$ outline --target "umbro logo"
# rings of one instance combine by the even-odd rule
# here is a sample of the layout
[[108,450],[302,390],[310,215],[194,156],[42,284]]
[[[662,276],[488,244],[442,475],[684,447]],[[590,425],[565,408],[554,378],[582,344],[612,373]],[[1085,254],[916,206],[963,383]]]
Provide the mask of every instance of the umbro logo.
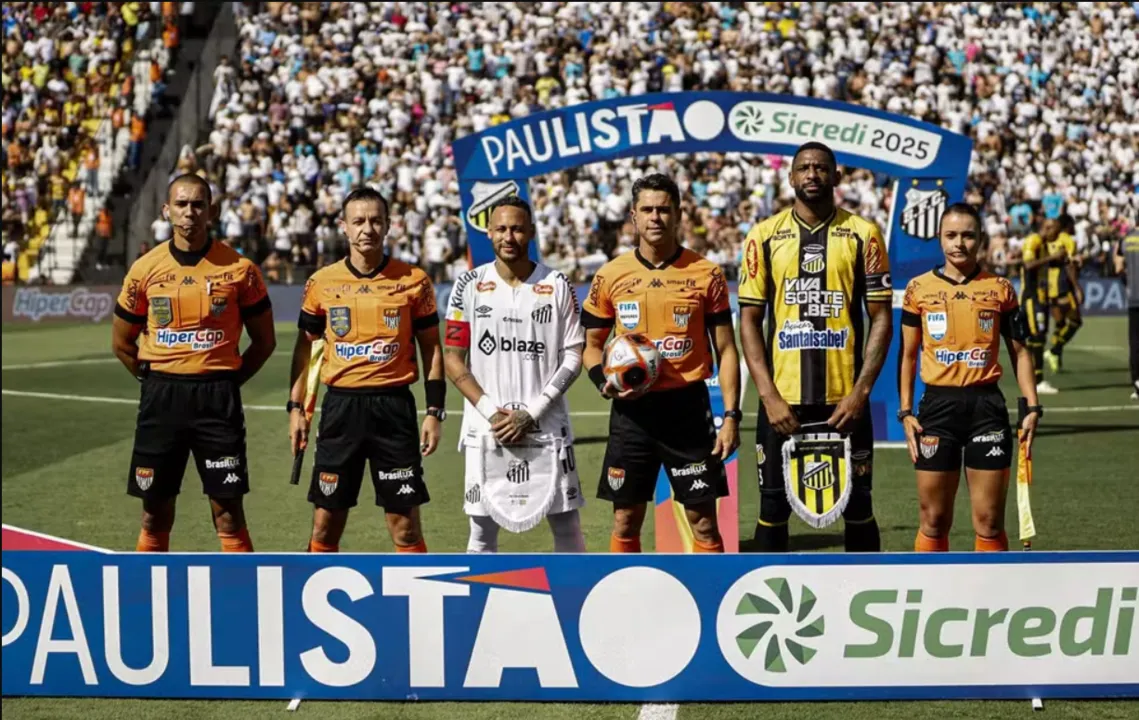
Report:
[[223,484],[235,484],[240,482],[239,476],[234,473],[228,473],[226,477],[223,482]]
[[397,492],[396,495],[405,495],[414,494],[414,490],[407,484],[403,484]]
[[649,284],[649,288],[659,288],[664,287],[664,283],[658,278],[654,278]]
[[492,312],[492,308],[486,305],[483,305],[476,307],[477,319],[487,319],[491,317]]

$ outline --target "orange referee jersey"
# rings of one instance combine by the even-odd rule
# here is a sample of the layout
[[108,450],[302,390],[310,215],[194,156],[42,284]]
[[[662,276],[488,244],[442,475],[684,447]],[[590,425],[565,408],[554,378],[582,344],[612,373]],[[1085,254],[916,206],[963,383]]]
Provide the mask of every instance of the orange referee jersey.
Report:
[[712,348],[707,336],[707,329],[716,325],[732,324],[728,290],[721,268],[691,250],[681,247],[661,267],[653,267],[638,250],[621,255],[604,265],[595,276],[583,307],[582,323],[585,328],[615,328],[616,334],[642,333],[653,341],[664,360],[659,378],[650,391],[667,390],[702,381],[711,376],[713,363]]
[[996,383],[1003,372],[999,362],[1000,338],[1011,336],[1019,306],[1012,284],[1005,279],[979,269],[961,282],[950,279],[939,268],[912,279],[905,290],[902,319],[904,325],[922,328],[921,378],[927,385],[961,387]]
[[365,275],[353,266],[349,258],[319,270],[306,283],[298,326],[315,335],[323,335],[326,342],[320,380],[327,385],[342,388],[361,388],[399,386],[414,383],[418,378],[414,339],[415,332],[439,325],[434,288],[426,273],[420,269],[386,255],[384,260],[372,273]]
[[211,242],[199,252],[182,252],[169,241],[135,261],[127,273],[115,312],[117,316],[129,322],[146,326],[140,341],[139,359],[150,363],[150,370],[175,374],[192,375],[240,369],[241,364],[239,344],[244,319],[271,309],[270,302],[259,268],[252,262],[224,244]]

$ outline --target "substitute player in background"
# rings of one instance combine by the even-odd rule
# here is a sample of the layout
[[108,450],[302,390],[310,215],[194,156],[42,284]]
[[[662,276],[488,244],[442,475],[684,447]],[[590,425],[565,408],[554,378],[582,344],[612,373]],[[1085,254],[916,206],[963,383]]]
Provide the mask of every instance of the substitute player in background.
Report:
[[1048,268],[1048,292],[1051,314],[1055,324],[1052,346],[1045,352],[1045,360],[1053,373],[1062,373],[1062,353],[1065,346],[1071,342],[1082,325],[1081,309],[1084,299],[1084,293],[1079,281],[1080,260],[1075,239],[1075,222],[1072,216],[1066,213],[1059,217],[1060,230],[1056,240],[1057,251],[1063,256]]
[[[660,173],[641,178],[633,184],[631,218],[638,236],[637,248],[606,263],[595,276],[583,309],[582,323],[586,330],[584,361],[591,379],[605,397],[613,399],[608,440],[597,496],[614,503],[614,522],[610,552],[641,552],[640,534],[648,502],[652,501],[660,467],[663,462],[678,503],[684,505],[697,552],[724,552],[716,516],[716,499],[729,494],[723,461],[739,446],[739,368],[726,283],[721,268],[679,244],[680,196],[675,182]],[[616,393],[606,380],[603,369],[604,346],[614,328],[618,334],[641,333],[653,341],[661,353],[662,365],[657,381],[645,390]],[[719,378],[725,409],[722,425],[717,435],[705,379],[711,376],[713,346],[719,363]]]
[[[879,529],[872,509],[873,427],[866,403],[886,357],[892,333],[892,294],[887,253],[877,225],[836,206],[833,195],[838,176],[835,153],[819,142],[802,144],[793,158],[790,181],[797,197],[793,206],[753,227],[747,236],[739,295],[744,356],[764,406],[758,417],[756,438],[760,509],[755,538],[759,552],[788,551],[790,504],[787,498],[780,450],[790,435],[799,433],[801,424],[824,422],[839,432],[851,432],[851,459],[854,465],[852,494],[844,511],[846,551],[880,551]],[[871,320],[868,333],[864,328],[862,308],[864,304]],[[762,331],[765,312],[768,324],[766,340]]]
[[[977,552],[1008,550],[1004,519],[1013,446],[1008,410],[998,382],[1003,372],[998,358],[1002,336],[1015,367],[1018,384],[1029,405],[1023,421],[1024,442],[1030,451],[1041,410],[1032,376],[1032,356],[1023,343],[1023,326],[1015,293],[1009,281],[981,270],[977,257],[981,242],[981,219],[974,207],[959,202],[947,208],[940,221],[939,234],[945,265],[911,280],[906,289],[903,306],[903,343],[899,370],[900,408],[898,416],[904,425],[910,456],[917,472],[920,527],[915,540],[915,551],[947,551],[963,457],[966,470]],[[921,380],[927,385],[915,417],[912,408],[920,347]]]
[[578,510],[584,503],[572,445],[573,435],[565,393],[581,372],[584,337],[575,291],[566,276],[528,258],[534,231],[531,209],[520,197],[512,196],[491,207],[488,231],[496,259],[462,275],[456,282],[446,311],[445,362],[448,377],[466,399],[459,447],[466,456],[465,510],[470,517],[469,553],[497,552],[499,525],[488,513],[481,468],[486,465],[480,437],[490,433],[503,445],[516,444],[542,433],[565,441],[561,456],[553,463],[554,475],[536,473],[527,463],[527,482],[555,484],[552,504],[546,514],[554,539],[554,552],[585,552]]
[[[308,499],[315,505],[309,551],[337,553],[350,509],[358,503],[366,460],[369,464],[377,505],[383,507],[393,542],[399,552],[426,552],[418,507],[430,500],[423,478],[422,457],[434,453],[440,438],[446,392],[434,289],[426,273],[386,254],[384,242],[390,226],[386,201],[378,191],[366,187],[353,190],[344,200],[339,226],[349,240],[349,257],[316,271],[305,285],[290,378],[290,435],[294,456],[300,443],[307,443],[308,426],[304,413],[305,383],[312,342],[323,336],[326,342],[320,380],[328,387],[322,403],[315,458]],[[418,344],[426,374],[425,392],[427,411],[420,431],[411,387],[420,376],[414,348]]]
[[[128,272],[115,311],[112,342],[115,355],[142,384],[127,493],[143,500],[142,526],[136,551],[167,551],[188,454],[192,451],[205,493],[209,496],[215,528],[224,552],[253,552],[243,507],[243,496],[250,491],[240,386],[259,371],[274,350],[276,344],[270,301],[258,267],[229,247],[210,240],[211,196],[209,185],[197,175],[185,174],[173,179],[162,211],[173,227],[172,239],[135,261]],[[243,325],[251,338],[245,353],[238,352]]]
[[1127,289],[1128,307],[1129,360],[1132,389],[1130,399],[1139,401],[1139,227],[1133,227],[1130,234],[1118,244],[1115,257],[1115,268],[1117,273],[1121,274]]
[[1025,239],[1022,249],[1021,282],[1021,294],[1020,301],[1027,324],[1026,344],[1033,359],[1034,377],[1037,394],[1055,394],[1059,391],[1044,379],[1045,349],[1050,317],[1051,279],[1056,278],[1058,283],[1059,275],[1052,272],[1067,254],[1059,241],[1061,226],[1058,219],[1047,219],[1042,224],[1039,233],[1032,233]]

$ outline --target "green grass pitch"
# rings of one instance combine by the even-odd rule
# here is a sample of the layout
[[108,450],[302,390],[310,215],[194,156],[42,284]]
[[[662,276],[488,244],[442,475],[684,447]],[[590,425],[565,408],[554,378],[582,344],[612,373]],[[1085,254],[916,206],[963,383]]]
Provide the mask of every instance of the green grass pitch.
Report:
[[[138,531],[140,504],[124,493],[139,387],[110,355],[109,326],[77,325],[51,328],[3,327],[3,375],[2,510],[5,523],[117,550],[132,550]],[[1065,356],[1066,373],[1050,378],[1062,393],[1042,398],[1048,409],[1037,443],[1033,502],[1038,533],[1035,550],[1139,549],[1139,524],[1135,520],[1135,449],[1139,436],[1139,404],[1129,400],[1125,318],[1090,318]],[[309,460],[301,486],[290,486],[287,419],[283,409],[294,326],[278,324],[278,352],[244,390],[252,489],[245,505],[257,551],[299,551],[306,546],[312,512],[305,498]],[[1032,712],[1028,702],[964,702],[682,705],[674,715],[682,720],[735,720],[745,718],[843,718],[855,720],[1028,717]],[[411,704],[305,702],[297,714],[325,719],[360,718],[489,720],[514,715],[581,720],[632,720],[647,711],[634,704],[419,703]],[[285,702],[95,700],[6,698],[1,709],[5,718],[270,718],[285,713]],[[463,552],[468,526],[462,511],[462,462],[457,450],[458,414],[447,420],[442,448],[424,463],[433,500],[423,511],[426,539],[433,552]],[[570,389],[579,468],[589,500],[582,514],[588,551],[607,551],[611,506],[593,498],[607,434],[607,405],[583,380]],[[911,550],[918,517],[912,472],[903,449],[879,449],[875,465],[875,506],[886,551]],[[179,551],[216,551],[219,546],[194,471],[189,469],[170,548]],[[740,536],[750,539],[757,511],[753,443],[756,397],[753,386],[747,393],[740,456]],[[367,485],[359,505],[352,513],[342,545],[344,552],[391,551],[391,543]],[[1045,702],[1048,718],[1139,718],[1139,702]],[[792,525],[793,544],[803,551],[842,551],[841,525],[817,532],[800,523]],[[502,552],[541,552],[552,545],[545,525],[523,536],[502,533]],[[956,509],[953,549],[972,548],[968,493],[962,488]],[[1016,386],[1007,378],[1003,384],[1010,406],[1015,406]],[[1015,501],[1009,503],[1008,525],[1015,546]],[[453,411],[462,406],[453,388],[448,403]],[[891,367],[879,382],[895,382]],[[652,536],[651,512],[644,537]]]

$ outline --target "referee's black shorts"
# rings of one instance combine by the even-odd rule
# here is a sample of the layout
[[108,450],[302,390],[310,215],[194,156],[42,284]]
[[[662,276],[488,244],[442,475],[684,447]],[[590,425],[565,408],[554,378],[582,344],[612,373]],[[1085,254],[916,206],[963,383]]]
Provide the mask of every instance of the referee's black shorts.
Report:
[[917,417],[923,431],[919,438],[916,469],[934,471],[960,471],[963,456],[966,468],[982,470],[1000,470],[1010,468],[1013,447],[1011,423],[1004,396],[995,382],[987,385],[964,387],[927,386],[917,409]]
[[365,462],[369,463],[377,504],[389,512],[403,512],[430,501],[429,494],[423,479],[416,404],[409,385],[388,388],[365,388],[355,389],[328,387],[322,402],[313,472],[308,497],[315,506],[330,509],[345,509],[356,506],[361,489]]
[[[789,438],[781,434],[770,425],[765,410],[761,407],[757,415],[756,444],[758,485],[761,493],[782,498],[776,502],[786,502],[782,454],[783,446]],[[852,489],[861,489],[868,493],[872,490],[873,472],[873,425],[868,406],[850,431],[851,437]],[[791,409],[801,425],[809,423],[824,423],[833,415],[836,405],[792,405]],[[824,425],[814,425],[801,429],[801,433],[824,432],[838,432],[834,428]]]
[[219,499],[238,497],[249,492],[244,415],[239,385],[235,373],[226,372],[203,375],[175,375],[151,371],[142,383],[132,459],[127,488],[128,494],[146,499],[167,499],[179,495],[189,453],[193,452],[204,494]]
[[729,495],[726,474],[722,461],[711,453],[715,444],[716,434],[708,390],[704,382],[695,382],[681,388],[651,392],[633,400],[613,400],[610,416],[609,435],[597,496],[621,506],[652,502],[662,463],[670,479],[675,500],[685,506],[697,505]]

